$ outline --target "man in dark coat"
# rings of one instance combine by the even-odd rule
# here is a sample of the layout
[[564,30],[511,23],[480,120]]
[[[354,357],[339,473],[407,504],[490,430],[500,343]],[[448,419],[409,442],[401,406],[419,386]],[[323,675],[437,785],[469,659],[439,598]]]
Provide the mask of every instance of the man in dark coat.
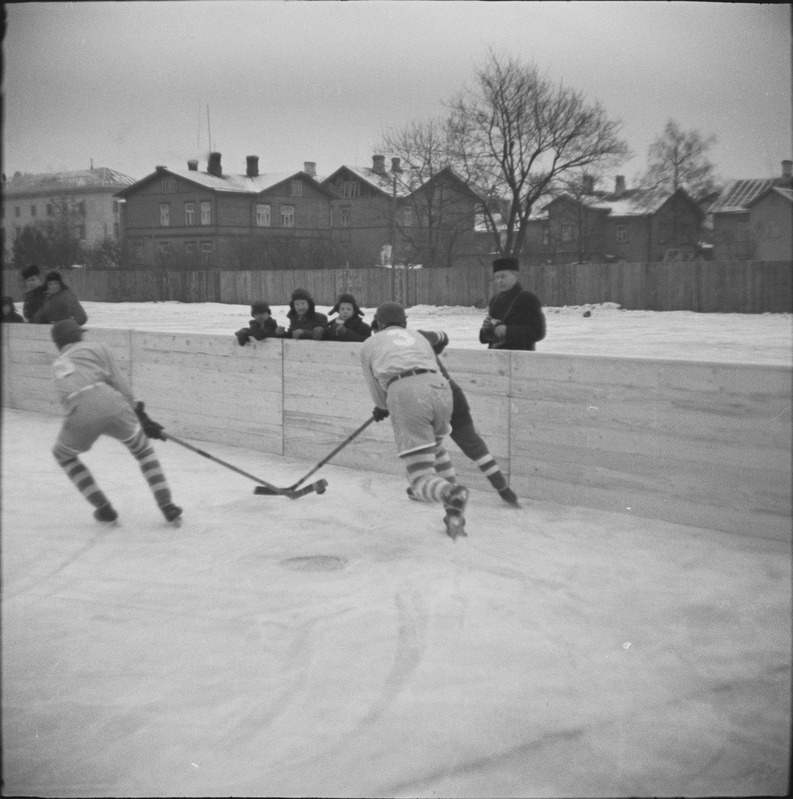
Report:
[[22,270],[21,275],[26,285],[27,290],[24,295],[22,312],[24,319],[28,322],[32,322],[34,317],[41,307],[48,295],[47,285],[41,280],[39,265],[32,264]]
[[535,351],[535,343],[542,340],[545,336],[546,328],[542,305],[537,296],[522,287],[518,280],[519,261],[512,257],[503,257],[493,260],[494,283],[499,292],[490,301],[488,314],[480,330],[479,339],[481,343],[486,343],[490,349],[524,350]]
[[51,271],[46,276],[47,295],[44,302],[31,321],[42,324],[50,324],[66,319],[73,319],[79,325],[85,324],[87,320],[87,314],[76,297],[66,285],[57,271]]

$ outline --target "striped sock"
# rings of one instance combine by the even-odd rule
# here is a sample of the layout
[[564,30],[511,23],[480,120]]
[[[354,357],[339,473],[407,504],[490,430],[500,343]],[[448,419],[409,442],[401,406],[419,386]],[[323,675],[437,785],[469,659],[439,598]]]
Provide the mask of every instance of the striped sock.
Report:
[[434,468],[437,475],[452,483],[456,482],[457,476],[449,454],[444,447],[441,441],[438,441],[435,452]]
[[423,501],[434,502],[440,502],[444,500],[452,484],[435,473],[435,449],[431,448],[401,456],[406,468],[408,478],[415,496]]
[[507,481],[500,469],[494,458],[488,452],[488,454],[474,461],[476,465],[486,477],[498,492],[507,487]]
[[56,461],[61,467],[69,478],[80,492],[93,507],[98,508],[109,503],[108,499],[99,488],[89,470],[78,457],[76,453],[61,444],[56,444],[52,451]]
[[150,487],[159,508],[172,502],[171,492],[159,462],[153,449],[140,426],[134,435],[123,442],[138,461],[142,472]]

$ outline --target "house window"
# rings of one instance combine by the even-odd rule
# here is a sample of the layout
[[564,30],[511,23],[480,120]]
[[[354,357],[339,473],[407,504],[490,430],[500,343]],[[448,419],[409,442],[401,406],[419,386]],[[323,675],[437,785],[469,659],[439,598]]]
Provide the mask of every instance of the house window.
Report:
[[169,241],[158,241],[158,251],[161,256],[166,256],[170,255],[171,250],[171,246]]
[[167,194],[171,193],[175,193],[176,187],[175,180],[176,179],[172,176],[162,178],[161,183],[161,193]]
[[190,226],[195,224],[195,202],[185,202],[184,206],[185,222],[184,222],[186,226]]
[[355,198],[360,196],[360,185],[358,181],[343,181],[341,188],[341,196],[345,198]]
[[137,263],[140,263],[144,261],[145,246],[143,242],[139,241],[135,241],[133,246],[134,252],[134,258]]
[[196,242],[192,241],[188,241],[190,242],[185,242],[185,253],[188,255],[195,255],[197,248]]
[[616,225],[616,242],[621,243],[628,243],[628,229],[627,225]]
[[404,227],[409,227],[413,226],[414,222],[413,217],[413,208],[409,206],[405,206],[402,210],[402,223]]
[[32,217],[36,217],[37,215],[37,209],[36,205],[31,205],[30,209],[30,213]]
[[550,245],[550,230],[548,226],[544,226],[542,229],[542,243],[545,247]]
[[574,227],[571,225],[561,225],[561,241],[567,243],[574,242]]
[[303,187],[302,181],[298,180],[292,180],[290,186],[290,195],[294,197],[302,197],[303,195],[302,191]]
[[212,254],[213,246],[211,241],[201,241],[201,260],[203,265],[211,266],[212,262]]
[[342,228],[350,228],[350,207],[343,207],[338,210],[340,210],[340,215],[339,226]]
[[256,205],[256,227],[267,227],[271,226],[271,205],[261,203]]
[[170,226],[170,203],[160,203],[160,226]]
[[288,205],[283,205],[281,208],[281,227],[288,227],[290,228],[294,227],[295,220],[294,215],[294,206]]
[[211,203],[207,201],[200,203],[200,225],[207,225],[211,224]]

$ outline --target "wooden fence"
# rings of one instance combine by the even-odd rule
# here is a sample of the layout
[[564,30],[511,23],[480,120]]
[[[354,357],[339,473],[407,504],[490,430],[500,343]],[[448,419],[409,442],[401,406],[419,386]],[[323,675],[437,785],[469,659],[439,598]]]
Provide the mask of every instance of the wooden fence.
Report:
[[[245,304],[261,298],[273,304],[287,304],[294,287],[308,288],[319,305],[332,305],[341,292],[352,291],[361,305],[372,307],[390,298],[408,306],[423,304],[485,307],[493,290],[489,265],[471,265],[448,268],[404,270],[370,269],[241,271],[225,270],[151,270],[104,269],[66,270],[64,278],[81,300],[115,302],[167,301]],[[546,306],[555,307],[612,302],[633,310],[757,313],[791,313],[793,261],[738,261],[728,262],[627,263],[523,266],[520,273],[523,285],[535,292]],[[19,298],[24,287],[16,275],[5,272],[3,293]]]

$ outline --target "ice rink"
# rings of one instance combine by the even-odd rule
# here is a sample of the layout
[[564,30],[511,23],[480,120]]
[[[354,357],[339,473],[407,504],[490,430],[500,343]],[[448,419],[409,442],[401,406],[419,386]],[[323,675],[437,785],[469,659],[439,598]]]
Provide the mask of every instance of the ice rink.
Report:
[[[84,459],[120,514],[121,527],[104,529],[49,454],[61,422],[57,418],[4,409],[2,421],[2,713],[4,794],[53,797],[160,796],[580,797],[783,795],[788,789],[791,669],[791,552],[788,544],[590,510],[525,501],[522,511],[505,506],[484,480],[474,485],[467,515],[469,537],[453,542],[443,534],[441,507],[408,501],[401,478],[325,466],[328,492],[295,500],[254,495],[252,482],[170,442],[154,444],[186,522],[178,530],[165,525],[132,456],[117,442],[103,438]],[[290,485],[315,464],[221,445],[193,444],[278,485]]]

